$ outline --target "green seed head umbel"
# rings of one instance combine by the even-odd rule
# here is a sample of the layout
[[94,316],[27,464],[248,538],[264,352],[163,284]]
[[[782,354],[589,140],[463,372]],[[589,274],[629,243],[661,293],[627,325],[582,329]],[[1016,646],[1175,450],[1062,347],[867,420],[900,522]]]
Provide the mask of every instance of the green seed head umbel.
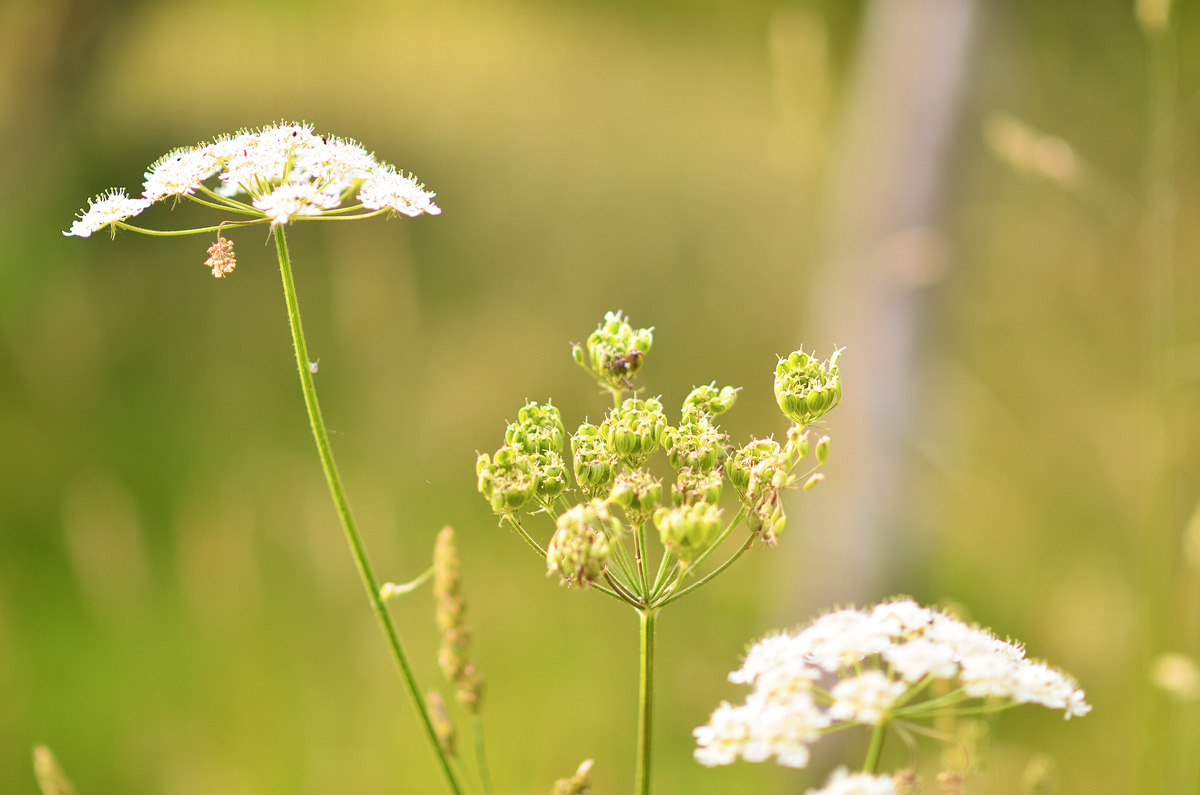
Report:
[[597,426],[585,422],[577,430],[571,439],[573,459],[573,471],[579,488],[591,497],[600,497],[607,494],[620,467],[620,463],[613,454]]
[[617,392],[632,389],[632,379],[641,368],[653,342],[652,328],[634,329],[620,311],[607,313],[601,326],[588,337],[585,346],[574,345],[572,351],[575,361],[604,386]]
[[548,452],[562,454],[565,435],[565,430],[559,410],[551,404],[543,406],[531,401],[518,412],[518,422],[508,424],[505,437],[506,444],[524,453],[533,454]]
[[533,462],[529,457],[507,446],[500,448],[493,457],[485,453],[479,455],[477,462],[478,490],[488,499],[493,511],[499,514],[512,514],[531,500],[537,492],[538,480]]
[[663,491],[662,482],[641,469],[617,475],[609,495],[609,501],[619,505],[624,509],[632,524],[639,524],[655,511],[660,503]]
[[614,410],[600,427],[600,435],[604,438],[613,454],[623,463],[632,468],[641,467],[657,449],[668,426],[661,404],[658,400],[630,398],[624,401],[619,409]]
[[704,550],[720,531],[722,523],[721,512],[716,506],[702,501],[688,505],[683,505],[672,508],[660,508],[654,515],[654,523],[659,532],[661,543],[677,555],[685,564]]
[[774,392],[779,407],[790,420],[801,425],[807,425],[832,410],[841,399],[841,386],[837,363],[841,350],[835,352],[826,362],[822,362],[800,349],[779,362],[776,369]]
[[708,385],[697,387],[688,395],[684,402],[682,410],[682,423],[686,424],[697,421],[704,416],[711,417],[721,414],[730,409],[736,401],[738,390],[730,385],[718,390],[713,383]]
[[609,537],[619,538],[623,527],[609,512],[606,503],[596,500],[587,503],[576,505],[558,517],[555,531],[547,550],[548,574],[559,573],[563,585],[575,584],[585,588],[603,575],[610,553]]

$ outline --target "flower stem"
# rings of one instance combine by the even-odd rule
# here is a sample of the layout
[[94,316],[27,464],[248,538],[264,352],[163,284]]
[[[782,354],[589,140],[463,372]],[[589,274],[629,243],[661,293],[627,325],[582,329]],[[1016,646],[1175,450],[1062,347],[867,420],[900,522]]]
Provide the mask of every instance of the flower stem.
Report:
[[640,624],[639,718],[638,726],[635,783],[634,795],[649,795],[651,786],[653,691],[653,677],[654,667],[656,610],[652,609],[639,610]]
[[341,524],[367,594],[419,719],[436,754],[450,790],[456,795],[462,795],[462,788],[441,746],[396,630],[382,598],[363,543],[350,510],[332,452],[318,402],[309,362],[283,226],[274,225],[274,234],[290,324],[305,403],[320,459]]
[[886,720],[882,720],[874,725],[874,727],[863,768],[864,773],[874,774],[877,768],[884,738],[884,732],[886,725]]

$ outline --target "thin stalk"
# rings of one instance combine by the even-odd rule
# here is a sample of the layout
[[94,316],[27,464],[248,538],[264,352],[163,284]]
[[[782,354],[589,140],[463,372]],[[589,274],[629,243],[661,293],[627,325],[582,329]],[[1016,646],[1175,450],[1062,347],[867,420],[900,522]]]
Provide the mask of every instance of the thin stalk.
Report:
[[547,553],[541,546],[523,527],[518,519],[512,514],[505,514],[505,517],[518,532],[521,537],[538,555],[545,562]]
[[654,670],[656,609],[639,610],[640,624],[639,712],[634,795],[649,795],[651,789],[652,755],[653,679]]
[[881,752],[885,733],[886,721],[882,720],[875,724],[868,749],[862,772],[872,774],[876,772]]
[[244,221],[226,221],[216,226],[205,227],[180,230],[155,230],[134,226],[120,221],[114,222],[112,226],[150,236],[172,237],[217,232],[229,227],[237,227],[266,224],[270,222],[269,218],[263,217],[252,220]]
[[741,548],[725,562],[698,581],[679,591],[670,594],[656,603],[655,607],[660,608],[698,589],[720,574],[735,562],[752,544],[756,536],[751,533]]
[[254,209],[243,209],[239,207],[231,206],[207,201],[191,194],[185,194],[186,198],[193,202],[203,206],[227,212],[232,212],[259,217],[264,217],[262,211]]
[[440,743],[414,675],[401,645],[399,637],[383,600],[364,545],[357,529],[338,472],[319,405],[311,372],[283,225],[274,225],[274,234],[292,335],[304,399],[318,452],[335,507],[368,597],[384,634],[411,701],[434,751],[451,792],[462,795],[463,790]]
[[471,721],[478,771],[484,795],[492,795],[493,789],[485,751],[483,727],[481,717],[477,714],[471,715]]
[[686,577],[704,563],[723,543],[728,537],[736,526],[744,519],[748,512],[746,506],[742,505],[738,512],[717,538],[714,543],[701,553],[684,572],[683,576]]

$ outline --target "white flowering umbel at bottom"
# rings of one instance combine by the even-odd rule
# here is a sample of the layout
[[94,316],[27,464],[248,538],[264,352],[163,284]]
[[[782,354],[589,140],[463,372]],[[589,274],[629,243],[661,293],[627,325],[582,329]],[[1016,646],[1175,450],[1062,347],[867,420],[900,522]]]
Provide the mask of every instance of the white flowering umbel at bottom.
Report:
[[907,599],[896,599],[861,609],[841,609],[823,615],[796,632],[772,634],[752,646],[730,680],[754,688],[743,704],[734,706],[724,701],[714,712],[708,724],[695,729],[697,761],[710,766],[771,760],[789,767],[805,767],[810,759],[810,746],[826,734],[856,726],[871,726],[871,737],[861,775],[836,771],[826,787],[809,795],[900,794],[891,776],[875,775],[883,742],[889,729],[909,741],[916,735],[944,739],[925,725],[933,719],[994,713],[1021,704],[1035,704],[1062,711],[1065,718],[1086,715],[1091,708],[1074,678],[1045,663],[1027,658],[1022,645],[996,637],[993,633]]

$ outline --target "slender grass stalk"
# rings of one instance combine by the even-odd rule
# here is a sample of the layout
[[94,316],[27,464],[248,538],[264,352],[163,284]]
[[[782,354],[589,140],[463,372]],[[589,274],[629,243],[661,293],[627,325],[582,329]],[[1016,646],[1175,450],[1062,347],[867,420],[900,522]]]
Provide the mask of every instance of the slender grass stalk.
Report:
[[651,791],[652,757],[652,725],[654,692],[653,685],[655,646],[655,629],[658,612],[654,609],[639,610],[640,626],[639,714],[634,795],[648,795]]
[[364,545],[355,524],[337,469],[320,409],[311,372],[283,226],[274,225],[274,234],[290,324],[305,403],[320,459],[340,521],[366,591],[415,710],[436,755],[450,791],[456,795],[463,795],[463,790],[440,743],[394,625],[384,603]]

